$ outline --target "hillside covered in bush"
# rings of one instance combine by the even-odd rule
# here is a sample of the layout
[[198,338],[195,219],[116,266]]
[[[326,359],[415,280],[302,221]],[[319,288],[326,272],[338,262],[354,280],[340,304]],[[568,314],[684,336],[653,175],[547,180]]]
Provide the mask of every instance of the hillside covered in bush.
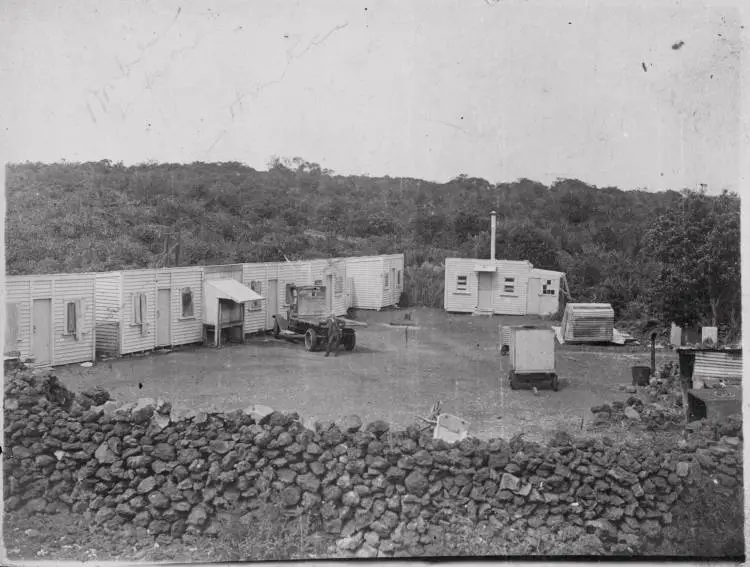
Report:
[[461,175],[446,184],[405,178],[338,175],[299,158],[288,160],[275,158],[263,172],[238,163],[149,164],[130,166],[109,162],[48,164],[30,163],[7,165],[7,200],[6,245],[8,274],[98,271],[165,265],[165,250],[179,242],[179,265],[210,264],[404,252],[406,257],[405,300],[412,304],[442,306],[444,257],[489,257],[489,211],[498,211],[497,257],[529,260],[537,267],[565,271],[574,301],[604,301],[612,303],[619,317],[673,319],[689,323],[712,319],[722,324],[738,324],[740,295],[739,197],[730,193],[622,191],[614,187],[597,188],[575,179],[562,179],[549,186],[527,179],[498,184]]

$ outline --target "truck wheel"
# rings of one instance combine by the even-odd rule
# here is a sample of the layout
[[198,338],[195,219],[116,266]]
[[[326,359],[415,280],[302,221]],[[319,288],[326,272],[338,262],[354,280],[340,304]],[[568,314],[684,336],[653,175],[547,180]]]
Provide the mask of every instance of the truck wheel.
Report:
[[280,336],[280,326],[277,320],[274,319],[273,334],[274,337],[277,338]]
[[343,336],[343,342],[344,346],[347,351],[351,351],[355,348],[356,342],[356,337],[354,333]]
[[510,378],[510,384],[511,390],[517,390],[518,388],[518,383],[514,372],[511,372],[509,376]]
[[305,334],[305,349],[310,352],[317,350],[318,344],[318,338],[316,333],[313,328],[308,328]]

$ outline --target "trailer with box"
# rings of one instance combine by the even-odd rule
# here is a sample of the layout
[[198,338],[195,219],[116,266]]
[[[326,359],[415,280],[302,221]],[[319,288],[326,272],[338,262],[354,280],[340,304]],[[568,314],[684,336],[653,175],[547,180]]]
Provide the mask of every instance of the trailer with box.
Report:
[[534,386],[538,384],[546,384],[556,392],[559,388],[559,381],[555,367],[555,335],[552,329],[533,326],[518,326],[509,328],[509,340],[508,349],[510,370],[508,376],[511,389],[516,390],[522,386]]

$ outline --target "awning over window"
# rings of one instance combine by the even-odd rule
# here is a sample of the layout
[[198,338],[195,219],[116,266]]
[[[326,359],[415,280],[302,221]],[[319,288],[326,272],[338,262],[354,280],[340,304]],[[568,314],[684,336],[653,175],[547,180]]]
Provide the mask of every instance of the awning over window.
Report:
[[221,279],[219,280],[211,280],[205,283],[215,291],[215,297],[219,299],[229,299],[239,303],[264,299],[262,296],[236,280],[232,279]]
[[480,263],[475,265],[474,270],[476,272],[496,272],[497,268],[497,266],[493,264],[484,264]]

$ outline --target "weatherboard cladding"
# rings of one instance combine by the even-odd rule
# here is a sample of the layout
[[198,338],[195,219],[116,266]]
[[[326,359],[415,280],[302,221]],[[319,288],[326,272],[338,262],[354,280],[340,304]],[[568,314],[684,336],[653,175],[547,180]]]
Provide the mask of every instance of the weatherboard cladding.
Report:
[[[397,304],[400,297],[400,292],[403,288],[404,266],[404,254],[395,254],[367,257],[346,257],[346,272],[350,287],[350,300],[352,308],[377,309]],[[397,286],[392,282],[393,276],[392,269],[401,271],[401,285]],[[385,286],[385,278],[388,273],[388,287]]]
[[737,352],[703,351],[695,351],[695,363],[693,373],[693,378],[707,378],[722,379],[734,383],[740,383],[742,379],[742,354]]
[[[94,288],[95,274],[56,274],[41,276],[11,276],[6,279],[6,339],[3,351],[19,353],[22,359],[32,357],[33,301],[36,299],[51,299],[51,312],[50,365],[60,365],[93,360],[95,345],[95,301]],[[76,302],[79,306],[77,313],[77,333],[71,336],[65,332],[67,302]]]
[[121,338],[120,334],[121,302],[121,274],[117,272],[96,274],[95,284],[96,306],[95,312],[96,338],[96,351],[105,354],[116,356],[120,354],[120,348]]
[[[510,315],[525,315],[527,311],[527,302],[528,280],[531,264],[527,262],[499,260],[497,264],[497,270],[493,277],[494,305],[494,313]],[[505,292],[505,277],[514,279],[514,292]]]
[[[203,297],[203,270],[199,267],[188,267],[184,268],[164,268],[157,271],[157,284],[159,289],[170,288],[170,345],[175,346],[202,342],[202,319],[204,302]],[[182,298],[182,292],[184,288],[189,288],[192,294],[193,310],[192,316],[183,317]]]
[[[157,282],[155,270],[151,269],[144,270],[132,270],[122,271],[121,336],[121,350],[120,354],[124,354],[152,350],[156,347],[156,320],[157,298]],[[134,295],[143,294],[146,298],[146,310],[143,317],[143,324],[135,323],[133,305]]]
[[[403,273],[404,265],[403,256],[400,255],[396,256],[383,257],[383,266],[384,274],[388,272],[388,287],[383,289],[383,302],[382,307],[397,305],[400,300],[401,293],[403,290]],[[400,271],[400,282],[398,277]]]
[[276,264],[276,269],[278,276],[278,304],[279,308],[283,313],[289,306],[287,300],[286,285],[294,285],[299,286],[312,284],[310,262],[284,262]]
[[383,305],[383,262],[380,257],[363,259],[357,258],[351,258],[347,259],[347,274],[350,279],[352,288],[352,305],[354,308],[369,309],[380,309]]
[[247,263],[242,265],[243,283],[250,288],[253,281],[260,282],[260,289],[255,290],[265,298],[258,302],[259,309],[250,303],[246,303],[245,312],[244,331],[246,334],[265,331],[267,324],[266,310],[267,308],[267,302],[266,298],[268,290],[267,266],[264,264],[255,264]]
[[[493,280],[492,287],[493,312],[497,314],[516,315],[523,315],[527,313],[527,300],[528,280],[532,265],[526,261],[487,260],[460,258],[446,258],[445,263],[445,279],[444,308],[450,312],[472,312],[478,307],[478,273],[475,268],[495,265],[495,271],[491,272]],[[514,292],[505,292],[505,277],[514,279]],[[458,276],[466,276],[467,283],[465,291],[458,289]]]
[[[473,271],[474,266],[476,263],[476,259],[450,258],[446,258],[445,263],[445,282],[444,305],[445,310],[451,312],[461,312],[472,313],[477,306],[477,294],[478,282],[477,273]],[[457,284],[459,276],[466,276],[466,290],[459,290]]]
[[332,275],[331,285],[331,290],[327,289],[326,293],[331,295],[331,300],[332,310],[336,316],[341,316],[347,314],[348,303],[348,299],[346,291],[346,283],[347,277],[346,262],[340,259],[318,259],[309,261],[310,267],[310,277],[312,285],[319,281],[324,285],[328,285],[327,275]]
[[614,312],[609,304],[567,304],[562,321],[563,335],[564,341],[577,342],[609,342],[613,339]]

